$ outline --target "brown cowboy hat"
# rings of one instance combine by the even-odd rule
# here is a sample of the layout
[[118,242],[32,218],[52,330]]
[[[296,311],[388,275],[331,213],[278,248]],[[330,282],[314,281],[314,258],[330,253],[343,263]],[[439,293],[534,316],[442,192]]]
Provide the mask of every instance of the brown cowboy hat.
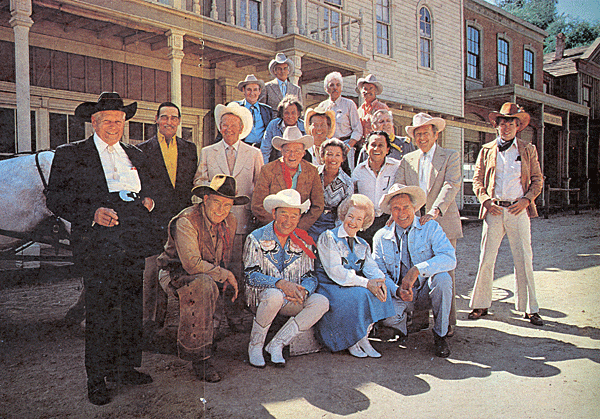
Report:
[[77,106],[75,110],[75,116],[84,120],[87,122],[91,122],[91,116],[96,113],[102,111],[110,111],[115,110],[125,112],[125,120],[131,119],[135,114],[137,110],[137,102],[134,102],[129,105],[125,106],[122,99],[118,93],[114,92],[102,92],[96,102],[84,102]]
[[321,115],[326,117],[330,122],[330,126],[329,130],[327,134],[327,138],[332,138],[335,132],[336,125],[335,114],[334,110],[327,110],[318,106],[319,107],[313,108],[307,108],[305,115],[305,124],[310,125],[310,118],[314,115]]
[[250,202],[250,199],[245,195],[236,196],[236,182],[233,177],[222,174],[218,174],[213,177],[209,186],[205,185],[195,186],[192,190],[192,194],[202,198],[206,195],[210,195],[212,194],[232,199],[234,205],[244,205]]
[[530,115],[525,112],[523,108],[515,103],[507,102],[502,105],[502,106],[499,112],[491,112],[488,117],[493,126],[496,127],[497,125],[497,118],[499,117],[512,118],[516,118],[520,120],[520,124],[516,132],[519,132],[526,128],[530,121]]

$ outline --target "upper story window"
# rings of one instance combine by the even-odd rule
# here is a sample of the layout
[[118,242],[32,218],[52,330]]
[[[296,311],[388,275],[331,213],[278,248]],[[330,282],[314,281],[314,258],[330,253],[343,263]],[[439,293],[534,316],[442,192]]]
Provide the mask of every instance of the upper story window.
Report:
[[390,55],[390,7],[389,0],[377,0],[376,7],[377,44],[377,53],[385,55]]
[[[259,25],[260,5],[260,1],[254,0],[242,0],[240,5],[241,21],[241,26],[255,30],[258,30]],[[248,21],[247,23],[246,18]]]
[[420,64],[422,67],[431,68],[432,66],[431,58],[432,44],[432,24],[430,11],[426,7],[422,7],[419,12],[419,25],[420,47]]
[[474,79],[480,79],[481,75],[481,67],[480,44],[480,34],[479,30],[471,26],[467,26],[467,76]]
[[507,41],[499,37],[497,44],[498,70],[498,85],[501,86],[505,85],[509,83],[509,45]]
[[524,50],[523,65],[523,86],[530,88],[534,88],[534,55],[532,51],[526,49]]
[[[340,13],[331,11],[325,7],[324,14],[324,28],[331,28],[331,33],[332,41],[337,41],[339,36]],[[342,0],[325,0],[325,3],[331,6],[341,9],[342,7]]]
[[590,86],[584,85],[582,87],[582,105],[589,107],[590,107],[591,102],[590,99]]

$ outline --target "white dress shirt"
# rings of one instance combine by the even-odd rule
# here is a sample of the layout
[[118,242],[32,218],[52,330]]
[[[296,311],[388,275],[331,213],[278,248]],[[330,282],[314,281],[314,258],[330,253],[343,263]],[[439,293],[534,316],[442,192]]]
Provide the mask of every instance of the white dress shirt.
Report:
[[507,150],[501,152],[498,150],[496,161],[495,188],[495,198],[499,200],[510,201],[515,201],[524,196],[524,194],[521,182],[521,157],[518,151],[516,140]]
[[118,142],[111,147],[105,142],[94,132],[94,142],[99,154],[107,183],[109,192],[118,192],[122,190],[139,193],[141,189],[141,182],[137,170],[131,162],[127,154]]
[[436,143],[434,143],[431,149],[426,153],[421,152],[421,156],[419,162],[419,185],[427,194],[429,190],[429,184],[432,167],[432,160],[434,153],[436,149]]
[[327,110],[334,110],[336,117],[336,127],[334,137],[341,138],[348,136],[352,139],[358,141],[362,138],[363,131],[356,105],[352,100],[340,96],[335,102],[328,99],[322,102],[319,106],[323,107]]
[[393,184],[400,162],[393,158],[387,157],[377,176],[374,172],[368,165],[369,159],[359,164],[352,173],[352,180],[355,185],[355,191],[368,197],[373,202],[375,209],[375,215],[378,217],[383,214],[379,206],[379,202],[382,196],[385,195]]

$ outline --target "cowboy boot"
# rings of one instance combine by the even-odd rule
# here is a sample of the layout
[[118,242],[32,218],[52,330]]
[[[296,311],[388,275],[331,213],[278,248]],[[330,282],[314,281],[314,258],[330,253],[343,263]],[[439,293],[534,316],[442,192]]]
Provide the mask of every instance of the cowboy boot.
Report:
[[282,354],[283,347],[289,344],[294,337],[298,335],[300,331],[294,317],[290,317],[281,329],[277,333],[267,346],[265,349],[271,356],[271,361],[278,367],[285,367],[285,360]]
[[254,319],[248,348],[249,360],[251,366],[259,368],[264,368],[266,364],[263,355],[263,348],[265,339],[270,326],[270,324],[265,327],[260,326],[258,322]]
[[356,344],[367,355],[370,357],[378,358],[382,355],[376,351],[369,342],[368,337],[373,326],[373,324],[371,324],[368,328],[366,335]]

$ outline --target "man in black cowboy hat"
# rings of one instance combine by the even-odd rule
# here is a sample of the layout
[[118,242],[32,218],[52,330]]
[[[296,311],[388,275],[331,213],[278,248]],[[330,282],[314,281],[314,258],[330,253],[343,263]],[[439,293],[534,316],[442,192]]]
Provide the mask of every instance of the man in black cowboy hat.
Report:
[[141,365],[142,319],[142,274],[144,267],[144,257],[149,255],[147,231],[154,202],[145,192],[149,187],[148,171],[143,153],[134,146],[120,142],[126,120],[133,117],[137,108],[137,102],[124,107],[123,101],[117,93],[102,93],[97,102],[84,102],[75,109],[75,116],[92,123],[94,134],[87,139],[57,147],[48,183],[47,205],[50,210],[73,223],[71,239],[75,264],[84,278],[86,314],[85,347],[85,363],[88,381],[88,398],[93,404],[102,405],[111,401],[105,380],[137,385],[153,382],[151,377],[134,369]]
[[213,338],[213,317],[219,292],[217,283],[223,283],[223,294],[229,286],[233,288],[232,302],[237,298],[238,290],[237,280],[229,268],[237,224],[235,216],[229,212],[234,205],[246,205],[250,199],[245,196],[236,196],[236,183],[233,177],[221,174],[214,176],[209,186],[197,186],[192,189],[192,193],[202,199],[201,203],[189,207],[180,213],[169,222],[169,237],[164,251],[158,259],[158,264],[162,269],[158,275],[162,288],[179,298],[180,314],[177,342],[180,358],[192,361],[193,370],[198,379],[209,382],[218,382],[222,378],[210,361]]
[[515,266],[516,290],[515,310],[525,312],[524,317],[537,326],[543,326],[536,297],[533,273],[530,225],[530,219],[537,216],[535,200],[542,190],[543,178],[535,146],[519,139],[515,136],[529,124],[530,116],[521,107],[514,103],[507,102],[503,104],[499,112],[490,112],[489,119],[499,133],[496,140],[483,145],[477,160],[473,180],[473,189],[481,204],[480,216],[483,222],[480,262],[470,303],[472,311],[467,318],[474,320],[486,315],[492,301],[493,275],[498,250],[505,233],[508,237]]

